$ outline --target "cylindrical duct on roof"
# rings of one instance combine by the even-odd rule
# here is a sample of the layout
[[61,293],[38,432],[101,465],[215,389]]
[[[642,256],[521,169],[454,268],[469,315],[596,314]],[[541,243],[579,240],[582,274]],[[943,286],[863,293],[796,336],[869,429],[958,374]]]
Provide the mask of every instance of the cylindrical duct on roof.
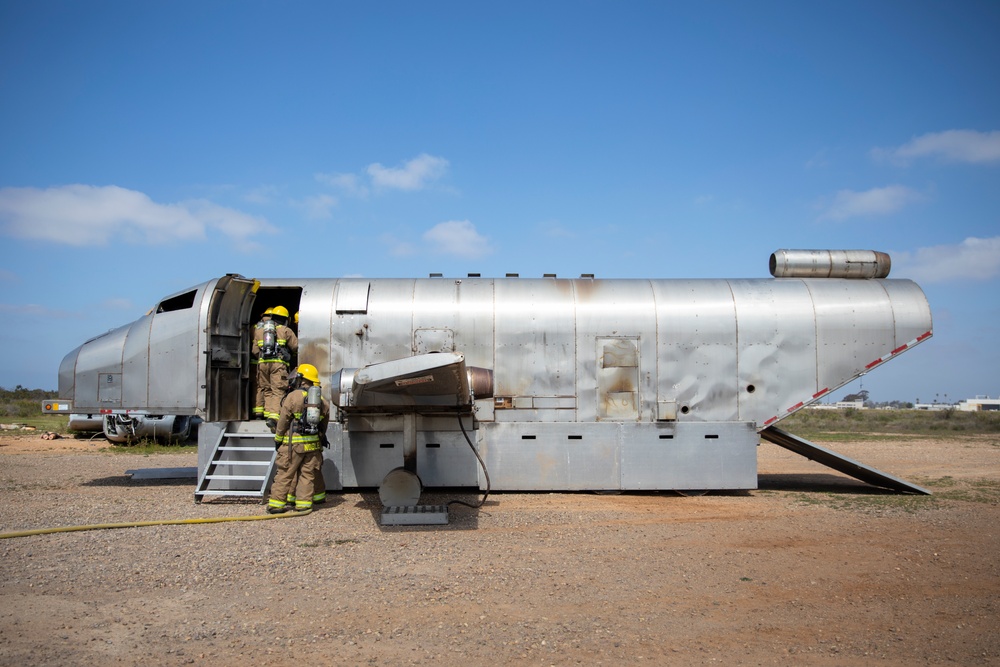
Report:
[[771,275],[776,278],[834,278],[881,279],[888,277],[891,267],[891,261],[889,255],[883,252],[871,250],[804,250],[783,249],[775,251],[770,257],[769,266]]

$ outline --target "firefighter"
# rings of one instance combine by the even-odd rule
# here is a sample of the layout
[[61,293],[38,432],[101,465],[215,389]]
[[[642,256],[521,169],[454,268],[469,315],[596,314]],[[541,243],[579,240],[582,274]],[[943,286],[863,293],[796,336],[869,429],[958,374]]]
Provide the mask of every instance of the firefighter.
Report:
[[[277,469],[266,511],[272,515],[290,510],[303,511],[311,509],[317,494],[317,476],[321,474],[323,458],[322,451],[327,444],[326,430],[329,420],[329,402],[320,395],[320,384],[317,368],[309,363],[298,366],[293,388],[282,402],[275,434],[276,461]],[[295,498],[293,507],[289,505],[289,497]],[[325,487],[322,494],[325,499]]]
[[289,315],[287,309],[282,306],[277,306],[272,309],[270,320],[264,320],[261,329],[255,331],[254,337],[258,355],[258,391],[263,393],[263,415],[267,425],[273,433],[277,423],[281,401],[288,388],[287,376],[293,356],[298,350],[298,341],[296,335],[286,324]]
[[249,375],[250,387],[250,394],[254,401],[252,419],[264,419],[264,392],[258,381],[258,368],[260,352],[257,342],[257,332],[262,330],[265,321],[270,320],[273,309],[269,307],[263,313],[260,321],[254,325],[254,328],[251,333],[251,350],[250,361],[251,367]]

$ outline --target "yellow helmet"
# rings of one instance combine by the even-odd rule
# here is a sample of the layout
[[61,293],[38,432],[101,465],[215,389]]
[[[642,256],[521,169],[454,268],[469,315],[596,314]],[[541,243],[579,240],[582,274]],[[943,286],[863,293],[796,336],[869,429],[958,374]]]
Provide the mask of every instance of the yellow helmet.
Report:
[[297,324],[298,324],[299,320],[299,313],[297,310],[293,317],[294,322]]
[[297,371],[300,376],[318,386],[320,383],[318,371],[314,365],[308,364],[299,364]]
[[264,312],[263,315],[267,316],[272,314],[273,312],[273,308],[268,307]]
[[287,309],[284,307],[279,305],[272,309],[272,315],[287,318],[289,314]]

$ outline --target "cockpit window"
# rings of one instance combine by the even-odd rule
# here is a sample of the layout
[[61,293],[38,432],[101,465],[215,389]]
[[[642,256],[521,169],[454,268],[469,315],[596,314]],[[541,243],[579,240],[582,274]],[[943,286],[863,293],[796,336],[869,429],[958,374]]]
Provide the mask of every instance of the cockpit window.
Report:
[[193,307],[195,297],[197,290],[193,290],[188,292],[166,299],[159,304],[156,309],[156,313],[160,313],[176,311],[187,309]]

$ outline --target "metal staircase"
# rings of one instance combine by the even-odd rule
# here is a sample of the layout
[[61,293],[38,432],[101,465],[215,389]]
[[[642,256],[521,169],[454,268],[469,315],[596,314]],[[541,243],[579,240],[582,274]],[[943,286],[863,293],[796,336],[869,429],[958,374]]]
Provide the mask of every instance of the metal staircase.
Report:
[[206,496],[227,496],[263,498],[274,474],[276,453],[273,444],[274,437],[262,421],[252,422],[233,422],[226,426],[237,428],[226,428],[221,431],[212,449],[210,461],[199,479],[194,499],[199,502]]

